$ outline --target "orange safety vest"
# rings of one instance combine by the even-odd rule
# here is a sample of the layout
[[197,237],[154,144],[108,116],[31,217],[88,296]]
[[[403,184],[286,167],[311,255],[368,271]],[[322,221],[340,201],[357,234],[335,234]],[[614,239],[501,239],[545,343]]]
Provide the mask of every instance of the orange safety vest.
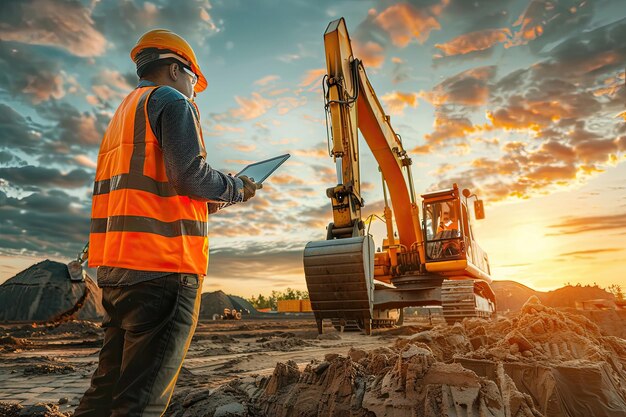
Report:
[[[89,267],[106,266],[148,271],[160,271],[180,273],[206,274],[208,259],[208,214],[207,203],[178,195],[167,178],[162,151],[149,123],[147,109],[148,98],[157,87],[142,87],[136,89],[126,97],[114,115],[102,141],[98,157],[93,195],[89,249]],[[194,114],[199,139],[203,153],[205,148],[198,117]]]

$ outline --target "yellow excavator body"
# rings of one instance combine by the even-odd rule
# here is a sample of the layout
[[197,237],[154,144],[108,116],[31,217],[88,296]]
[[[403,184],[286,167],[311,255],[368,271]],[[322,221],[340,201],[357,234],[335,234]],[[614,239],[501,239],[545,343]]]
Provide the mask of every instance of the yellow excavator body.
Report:
[[[455,183],[452,188],[422,194],[420,203],[414,190],[411,168],[412,160],[404,149],[401,138],[393,129],[359,59],[354,57],[345,22],[342,18],[329,23],[324,35],[327,74],[324,78],[325,108],[330,125],[331,154],[336,166],[338,184],[325,191],[332,204],[333,222],[327,226],[327,240],[308,243],[304,251],[304,269],[312,307],[321,334],[323,320],[330,319],[337,329],[355,326],[370,335],[372,328],[401,324],[403,307],[441,305],[445,319],[451,322],[467,317],[489,317],[495,313],[495,297],[490,287],[491,279],[487,255],[475,242],[467,201],[474,197],[467,189],[461,193]],[[361,193],[358,139],[359,130],[381,171],[384,202],[383,220],[386,226],[386,237],[380,250],[375,253],[373,238],[367,234],[361,212],[364,202]],[[475,216],[482,219],[482,202],[475,202]]]

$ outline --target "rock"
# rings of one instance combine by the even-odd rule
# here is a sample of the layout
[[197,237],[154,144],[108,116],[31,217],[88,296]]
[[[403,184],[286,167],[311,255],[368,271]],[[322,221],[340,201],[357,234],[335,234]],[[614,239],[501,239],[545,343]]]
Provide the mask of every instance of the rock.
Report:
[[69,402],[69,398],[67,397],[63,397],[58,400],[58,404],[61,405],[68,404]]
[[358,362],[363,358],[367,357],[367,353],[365,350],[352,348],[349,350],[348,355],[354,362]]
[[317,336],[317,339],[320,340],[341,340],[341,337],[339,333],[337,332],[333,332],[329,333],[324,333],[320,335]]
[[300,376],[300,372],[297,364],[293,361],[289,361],[286,363],[277,363],[274,371],[267,385],[265,392],[269,395],[275,394],[282,388],[293,383],[297,382]]
[[510,345],[517,344],[520,352],[532,349],[535,346],[531,342],[518,331],[517,330],[510,333],[506,336],[506,340]]
[[237,402],[233,402],[225,405],[219,406],[215,411],[212,417],[243,417],[247,416],[247,412],[246,408],[242,404]]
[[40,403],[33,405],[24,407],[17,416],[22,417],[67,417],[65,414],[61,413],[58,407],[53,404],[49,404]]

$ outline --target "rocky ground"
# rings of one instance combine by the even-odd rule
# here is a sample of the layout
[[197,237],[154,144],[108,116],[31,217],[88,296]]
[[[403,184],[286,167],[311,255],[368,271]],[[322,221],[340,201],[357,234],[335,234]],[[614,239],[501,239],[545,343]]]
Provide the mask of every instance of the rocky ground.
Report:
[[[532,297],[519,312],[493,321],[467,320],[454,326],[428,323],[409,318],[402,328],[375,331],[371,338],[355,333],[337,333],[331,328],[319,339],[312,318],[296,318],[288,320],[261,320],[202,322],[199,326],[166,416],[186,417],[205,416],[585,416],[626,416],[626,341],[602,329],[593,321],[572,311],[563,311],[544,306]],[[58,416],[69,415],[88,383],[96,362],[101,333],[97,326],[87,322],[71,322],[49,327],[16,326],[0,328],[0,402],[0,415]],[[611,320],[610,329],[620,328]]]

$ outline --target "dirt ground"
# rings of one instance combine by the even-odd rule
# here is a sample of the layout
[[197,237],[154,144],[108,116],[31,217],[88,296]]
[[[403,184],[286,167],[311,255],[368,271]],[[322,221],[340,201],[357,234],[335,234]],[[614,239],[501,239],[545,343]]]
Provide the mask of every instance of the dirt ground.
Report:
[[[313,317],[296,317],[277,319],[245,319],[241,321],[200,321],[166,417],[287,416],[434,416],[572,417],[585,416],[612,417],[626,416],[626,340],[611,334],[626,322],[614,323],[605,331],[607,321],[600,312],[588,318],[571,311],[562,311],[541,305],[538,299],[531,298],[520,312],[488,322],[474,318],[451,326],[409,316],[401,328],[375,330],[371,337],[356,333],[338,333],[328,323],[324,335],[318,337]],[[96,362],[102,334],[98,326],[89,322],[76,321],[48,327],[0,326],[0,416],[69,416],[88,384]]]
[[[341,335],[328,325],[326,332],[319,340],[313,317],[232,321],[200,320],[176,388],[176,393],[198,388],[214,388],[240,376],[271,375],[277,362],[294,361],[301,365],[306,365],[313,359],[322,360],[327,353],[346,355],[353,345],[369,349],[387,345],[389,341],[380,334],[374,337],[365,337],[357,333],[345,333]],[[96,323],[77,321],[54,326],[8,325],[0,326],[0,401],[30,405],[43,402],[57,404],[61,412],[73,411],[82,393],[88,388],[90,376],[97,364],[97,356],[102,339],[102,331]]]

